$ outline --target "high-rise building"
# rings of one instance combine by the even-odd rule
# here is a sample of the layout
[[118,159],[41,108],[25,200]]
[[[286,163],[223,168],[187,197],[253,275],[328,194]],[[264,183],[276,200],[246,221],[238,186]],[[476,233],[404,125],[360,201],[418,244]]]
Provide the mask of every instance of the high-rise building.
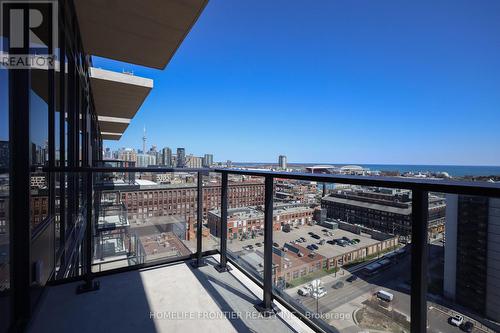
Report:
[[146,167],[152,165],[156,165],[156,155],[148,154],[137,154],[137,161],[136,166],[139,167]]
[[130,161],[137,162],[137,154],[135,150],[131,148],[123,148],[125,149],[121,149],[118,153],[118,159],[124,161]]
[[143,144],[142,149],[143,147],[142,152],[143,154],[146,153],[146,129],[144,125],[143,139],[142,137]]
[[279,155],[278,166],[279,164],[279,169],[284,170],[288,169],[287,168],[287,157],[284,155]]
[[178,168],[182,168],[186,166],[185,148],[177,148],[177,166]]
[[213,164],[213,155],[211,154],[205,154],[203,158],[203,162],[202,163],[203,167],[211,167]]
[[492,320],[500,322],[500,240],[498,236],[500,232],[500,199],[484,197],[448,194],[447,199],[445,244],[444,279],[443,285],[444,296],[469,309]]
[[0,141],[0,168],[8,168],[9,166],[9,142],[7,141]]
[[186,162],[185,167],[192,168],[201,168],[202,166],[202,159],[201,157],[197,157],[192,155],[188,155],[186,158]]
[[162,165],[166,166],[167,167],[171,167],[173,166],[172,161],[172,150],[168,147],[166,147],[162,149]]
[[110,148],[105,148],[104,153],[104,159],[108,159],[109,160],[113,158],[112,156],[112,152]]

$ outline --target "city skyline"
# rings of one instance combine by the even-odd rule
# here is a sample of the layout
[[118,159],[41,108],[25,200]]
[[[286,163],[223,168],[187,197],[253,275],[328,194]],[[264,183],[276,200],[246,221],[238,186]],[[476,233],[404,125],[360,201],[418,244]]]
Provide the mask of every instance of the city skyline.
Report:
[[[105,144],[113,148],[135,145],[147,125],[149,141],[174,147],[185,146],[198,156],[210,148],[222,160],[261,162],[274,161],[279,154],[285,154],[291,162],[336,162],[390,164],[476,165],[500,165],[499,134],[498,92],[500,68],[498,36],[499,24],[495,14],[500,10],[498,2],[484,2],[482,6],[464,2],[432,7],[424,2],[408,4],[392,1],[365,4],[359,7],[349,3],[321,2],[312,8],[307,2],[283,3],[277,2],[234,3],[210,2],[167,68],[161,71],[93,57],[95,67],[131,71],[136,75],[154,79],[155,87],[120,141]],[[249,32],[248,23],[261,22]],[[192,121],[186,121],[185,114],[193,115]],[[297,29],[297,21],[308,23]],[[368,5],[370,16],[363,15]]]
[[[488,164],[449,164],[427,163],[370,163],[351,161],[319,161],[315,162],[307,161],[289,161],[287,160],[286,163],[292,165],[372,165],[403,166],[419,166],[452,167],[487,167],[500,168],[500,165]],[[104,150],[109,149],[113,152],[126,149],[132,149],[137,153],[147,154],[154,146],[160,152],[164,149],[178,148],[172,145],[150,144],[149,149],[146,143],[146,151],[144,151],[142,149],[132,145],[128,146],[122,146],[118,143],[122,141],[117,141],[118,144],[108,144],[113,141],[105,140]],[[253,164],[270,165],[272,164],[279,165],[279,159],[281,155],[288,159],[288,155],[285,155],[281,154],[276,155],[273,160],[263,161],[235,160],[218,158],[213,161],[222,162],[230,161],[235,163],[246,164],[244,163]],[[194,153],[191,150],[188,155],[202,157],[208,153],[203,151]],[[177,154],[170,152],[175,156]]]
[[0,71],[0,332],[127,332],[140,328],[141,332],[245,332],[349,333],[366,331],[407,333],[500,332],[500,119],[499,106],[500,70],[500,1],[455,0],[406,2],[397,0],[319,1],[140,1],[51,1],[2,1],[0,11],[8,29],[0,29],[4,61]]

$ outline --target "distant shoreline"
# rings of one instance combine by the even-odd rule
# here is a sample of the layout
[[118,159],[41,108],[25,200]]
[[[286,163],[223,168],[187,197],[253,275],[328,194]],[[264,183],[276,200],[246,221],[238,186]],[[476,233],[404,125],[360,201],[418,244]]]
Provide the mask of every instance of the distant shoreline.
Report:
[[[293,168],[313,166],[316,165],[329,165],[337,167],[348,165],[358,165],[364,168],[374,171],[392,172],[396,171],[402,173],[412,172],[415,173],[440,173],[445,172],[454,177],[477,176],[496,176],[500,175],[500,166],[473,166],[451,165],[423,165],[389,164],[350,164],[328,163],[323,164],[317,163],[288,163],[288,166]],[[265,163],[243,162],[234,162],[233,165],[238,166],[256,167],[271,166],[277,166],[277,163]]]

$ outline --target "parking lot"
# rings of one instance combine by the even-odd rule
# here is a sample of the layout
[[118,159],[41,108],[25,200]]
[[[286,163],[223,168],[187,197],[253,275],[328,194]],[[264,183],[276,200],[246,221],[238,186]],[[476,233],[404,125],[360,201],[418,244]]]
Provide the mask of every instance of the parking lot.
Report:
[[[305,225],[297,228],[291,228],[290,232],[278,231],[273,231],[273,242],[278,244],[280,248],[285,244],[296,240],[302,237],[306,239],[304,243],[299,243],[301,246],[306,247],[311,244],[315,244],[319,247],[316,252],[328,258],[334,257],[368,246],[379,243],[368,235],[364,234],[359,235],[343,230],[337,229],[333,230],[317,225],[310,226]],[[264,235],[260,235],[253,238],[242,240],[237,239],[228,240],[228,246],[231,251],[235,252],[240,251],[249,245],[253,246],[254,251],[260,248],[263,252]],[[319,243],[321,239],[328,240],[340,239],[345,236],[349,239],[358,239],[359,243],[352,245],[347,245],[344,247],[327,243],[320,245]],[[317,240],[307,233],[313,232],[321,238]],[[333,236],[329,236],[322,230],[326,230],[333,233]]]

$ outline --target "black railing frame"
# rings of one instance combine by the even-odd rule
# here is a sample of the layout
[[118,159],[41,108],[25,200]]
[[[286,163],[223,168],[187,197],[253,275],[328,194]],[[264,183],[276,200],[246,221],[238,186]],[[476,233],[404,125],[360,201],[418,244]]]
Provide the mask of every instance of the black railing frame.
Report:
[[228,172],[221,172],[221,210],[220,237],[220,257],[219,264],[215,268],[219,273],[231,271],[231,267],[227,265],[227,226],[228,204]]
[[196,255],[196,259],[191,262],[192,268],[197,268],[202,267],[208,265],[204,262],[203,257],[202,231],[203,225],[203,176],[207,173],[202,171],[198,171],[197,174],[197,223],[196,240],[197,246]]
[[[145,168],[67,167],[55,167],[53,168],[43,168],[43,172],[86,172],[90,174],[97,172],[185,172],[198,173],[198,190],[202,189],[202,174],[210,172],[220,173],[222,178],[221,185],[221,214],[220,237],[220,264],[214,267],[221,272],[227,272],[230,268],[228,261],[236,267],[239,267],[237,263],[227,257],[227,221],[228,199],[228,175],[243,175],[261,177],[265,179],[264,262],[264,279],[263,284],[243,270],[241,270],[264,290],[261,307],[268,315],[276,312],[272,299],[277,299],[286,308],[296,315],[315,331],[326,332],[323,323],[319,323],[294,308],[292,304],[288,304],[282,297],[274,294],[272,284],[272,271],[273,215],[273,179],[287,179],[313,181],[320,183],[336,183],[412,190],[412,253],[411,268],[412,275],[411,286],[411,333],[426,333],[427,317],[427,229],[428,193],[433,192],[494,197],[500,197],[500,185],[496,183],[456,181],[449,180],[419,179],[396,177],[376,177],[278,172],[235,169],[181,168]],[[198,195],[197,228],[197,250],[195,254],[180,258],[163,260],[153,263],[139,265],[112,270],[95,275],[100,276],[147,267],[151,267],[195,258],[198,263],[201,258],[218,252],[216,251],[202,251],[200,222],[203,210],[203,200],[202,195]],[[92,236],[92,229],[86,226],[86,239]]]

